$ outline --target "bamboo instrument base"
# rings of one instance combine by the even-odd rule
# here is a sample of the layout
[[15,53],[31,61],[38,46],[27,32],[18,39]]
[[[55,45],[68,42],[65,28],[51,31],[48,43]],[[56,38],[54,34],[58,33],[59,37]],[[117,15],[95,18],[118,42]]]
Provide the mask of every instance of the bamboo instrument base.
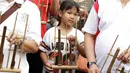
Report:
[[12,69],[6,68],[2,68],[1,67],[0,72],[16,72],[20,73],[21,71],[21,69],[14,69],[16,68]]
[[68,65],[59,65],[61,66],[57,65],[52,65],[52,68],[55,69],[78,69],[78,66]]

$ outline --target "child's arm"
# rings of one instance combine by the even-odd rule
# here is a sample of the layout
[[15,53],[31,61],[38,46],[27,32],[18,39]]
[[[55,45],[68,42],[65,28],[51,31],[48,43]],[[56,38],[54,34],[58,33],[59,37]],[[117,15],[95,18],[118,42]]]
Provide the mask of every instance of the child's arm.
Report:
[[40,55],[44,65],[46,65],[47,61],[48,63],[48,58],[46,53],[45,52],[41,52]]
[[48,71],[52,71],[53,69],[51,67],[52,63],[49,63],[48,60],[47,54],[45,52],[41,52],[40,55],[43,62],[46,67],[46,68]]

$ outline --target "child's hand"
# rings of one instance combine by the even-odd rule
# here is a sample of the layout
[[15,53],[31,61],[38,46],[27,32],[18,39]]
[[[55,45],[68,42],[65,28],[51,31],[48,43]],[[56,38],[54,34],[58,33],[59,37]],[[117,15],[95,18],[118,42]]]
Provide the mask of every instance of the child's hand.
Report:
[[70,44],[71,44],[72,47],[75,46],[75,42],[77,42],[76,39],[76,37],[71,35],[66,38],[68,39]]
[[46,69],[49,71],[53,71],[52,67],[53,63],[51,63],[47,62],[46,65]]

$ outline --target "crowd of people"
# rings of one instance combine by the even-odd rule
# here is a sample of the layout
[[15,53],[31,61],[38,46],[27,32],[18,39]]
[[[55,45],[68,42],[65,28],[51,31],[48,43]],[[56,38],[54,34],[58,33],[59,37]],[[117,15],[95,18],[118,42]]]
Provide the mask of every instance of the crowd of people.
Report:
[[[0,49],[0,68],[12,69],[20,69],[22,73],[118,73],[122,73],[126,72],[130,73],[130,40],[130,25],[129,16],[130,18],[129,11],[130,5],[129,0],[97,0],[92,2],[94,2],[92,6],[91,10],[87,10],[87,8],[82,8],[88,5],[82,6],[79,4],[83,1],[77,0],[0,0],[0,42],[1,40]],[[78,66],[78,70],[68,69],[53,69],[52,66],[60,63],[62,65],[74,65]],[[13,71],[9,70],[4,70],[8,73],[13,73]],[[2,37],[5,32],[5,38],[3,41]],[[47,29],[46,29],[49,24],[53,25]],[[110,55],[115,55],[115,52],[118,53],[116,57]],[[4,72],[0,70],[0,73],[6,73]],[[110,65],[113,60],[114,64]],[[51,17],[56,21],[52,21]],[[4,27],[7,27],[6,31],[5,31]],[[83,0],[84,3],[88,0]],[[59,62],[61,58],[61,63]],[[119,52],[115,51],[119,50]]]

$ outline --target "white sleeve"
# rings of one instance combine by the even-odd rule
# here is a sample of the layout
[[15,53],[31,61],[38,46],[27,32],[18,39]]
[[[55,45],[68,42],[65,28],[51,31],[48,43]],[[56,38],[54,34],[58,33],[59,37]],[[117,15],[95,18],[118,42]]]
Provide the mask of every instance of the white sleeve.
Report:
[[94,8],[94,6],[93,6],[90,12],[87,20],[83,28],[82,29],[83,32],[86,32],[92,34],[96,34],[98,25],[98,16]]
[[79,30],[77,30],[77,34],[79,34],[77,36],[78,44],[82,44],[80,43],[84,42],[84,34]]
[[[40,51],[41,50],[44,52],[48,52],[48,50],[47,49],[49,48],[50,49],[49,42],[50,44],[49,39],[50,41],[49,35],[50,37],[50,30],[49,32],[50,28],[48,31],[47,30],[43,38],[42,42],[45,46],[40,45],[39,49],[40,47]],[[48,48],[47,48],[45,47],[49,47]]]
[[[29,1],[26,1],[25,3],[26,5],[24,6],[28,6],[27,8],[28,10],[27,11],[29,15],[28,24],[27,35],[26,36],[36,41],[36,42],[39,46],[41,39],[42,41],[41,36],[41,25],[40,12],[37,6],[33,3]],[[30,4],[31,5],[29,5],[29,4]]]

